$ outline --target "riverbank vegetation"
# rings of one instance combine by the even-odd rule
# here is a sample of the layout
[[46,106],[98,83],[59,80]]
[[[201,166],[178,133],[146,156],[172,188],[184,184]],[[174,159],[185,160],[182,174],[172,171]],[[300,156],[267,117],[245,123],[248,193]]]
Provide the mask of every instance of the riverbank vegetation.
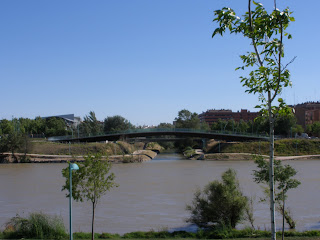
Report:
[[[250,228],[245,228],[240,230],[234,229],[221,229],[206,231],[204,230],[200,230],[196,232],[176,231],[171,232],[167,231],[157,231],[151,230],[146,232],[142,231],[132,232],[121,235],[108,233],[95,233],[95,239],[237,239],[241,240],[248,239],[270,239],[270,231],[262,230],[254,230]],[[6,229],[2,232],[0,232],[0,239],[69,239],[69,235],[63,225],[61,225],[61,229],[57,232],[51,225],[47,226],[47,222],[44,222],[44,224],[38,225],[39,219],[44,219],[41,215],[35,222],[34,224],[38,227],[21,229],[8,225]],[[286,239],[295,240],[310,240],[319,239],[320,235],[320,231],[316,230],[299,232],[293,231],[285,231],[285,235]],[[91,239],[91,233],[79,232],[75,232],[73,235],[73,239]],[[281,237],[281,233],[279,231],[276,236]],[[59,222],[60,225],[63,222]]]
[[67,235],[65,227],[62,218],[57,216],[52,216],[39,212],[41,213],[30,213],[28,217],[22,217],[18,215],[12,218],[6,223],[5,230],[0,235],[0,239],[20,239],[24,238],[29,239],[66,239],[68,235]]
[[[309,155],[313,155],[320,154],[320,139],[283,139],[281,140],[276,140],[274,145],[275,147],[275,156],[290,156]],[[256,142],[221,142],[211,141],[207,143],[206,154],[213,153],[245,153],[256,154],[269,155],[269,142],[262,141]]]
[[31,143],[32,145],[32,150],[28,153],[33,154],[56,155],[84,155],[90,152],[97,153],[104,155],[116,155],[131,154],[136,150],[143,149],[145,143],[130,144],[122,141],[103,143],[74,143],[70,144],[66,143],[59,143],[44,141],[36,141]]
[[216,229],[227,228],[234,229],[238,223],[244,219],[246,206],[248,206],[248,198],[244,196],[240,188],[239,182],[236,176],[236,172],[232,169],[229,169],[222,174],[222,181],[216,180],[207,184],[202,191],[198,190],[194,193],[194,198],[191,205],[187,205],[187,209],[192,214],[186,221],[194,224],[203,229]]

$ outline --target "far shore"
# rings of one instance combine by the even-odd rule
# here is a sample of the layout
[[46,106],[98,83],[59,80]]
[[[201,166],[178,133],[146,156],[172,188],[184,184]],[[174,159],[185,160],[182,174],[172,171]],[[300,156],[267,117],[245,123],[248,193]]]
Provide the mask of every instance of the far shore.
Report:
[[[3,159],[4,159],[2,163],[63,163],[76,161],[74,162],[80,162],[84,161],[84,156],[62,155],[53,155],[35,154],[31,154],[15,153],[13,158],[11,153],[3,153]],[[151,160],[157,156],[157,152],[150,150],[138,150],[133,153],[121,155],[102,156],[102,160],[108,160],[113,163],[125,163],[142,162]],[[22,160],[25,155],[27,160]]]
[[[15,153],[13,158],[11,153],[4,153],[1,157],[5,160],[1,162],[4,163],[64,163],[72,161],[80,162],[85,160],[83,156],[61,155],[55,155],[33,154],[26,154],[27,161],[22,161],[25,154],[19,153]],[[119,155],[103,156],[102,159],[104,160],[108,160],[113,163],[129,163],[149,161],[157,156],[157,152],[150,150],[138,150],[131,154]],[[256,154],[244,153],[211,153],[209,154],[204,154],[204,160],[203,158],[200,160],[209,161],[253,161]],[[299,156],[275,156],[275,160],[284,160],[288,161],[293,160],[320,160],[320,155],[303,155]],[[269,155],[261,155],[267,160],[269,159]]]
[[[243,161],[252,161],[257,154],[245,153],[213,153],[211,154],[205,154],[205,158],[203,159],[210,161],[234,161],[238,160]],[[320,155],[302,155],[300,156],[275,156],[276,161],[277,160],[320,160]],[[266,155],[262,155],[267,161],[269,157],[270,156]]]

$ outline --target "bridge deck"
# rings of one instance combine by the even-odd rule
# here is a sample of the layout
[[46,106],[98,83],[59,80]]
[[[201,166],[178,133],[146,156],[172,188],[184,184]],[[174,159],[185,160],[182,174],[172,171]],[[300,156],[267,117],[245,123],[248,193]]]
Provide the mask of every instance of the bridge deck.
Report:
[[99,142],[108,140],[109,141],[115,141],[123,139],[132,138],[150,137],[161,136],[173,136],[181,138],[191,137],[194,138],[212,139],[232,141],[247,141],[260,140],[264,141],[268,139],[268,137],[264,135],[257,135],[241,133],[226,132],[218,131],[208,131],[188,129],[133,129],[128,131],[113,133],[105,134],[105,133],[93,136],[62,136],[52,137],[48,138],[49,141],[58,142]]

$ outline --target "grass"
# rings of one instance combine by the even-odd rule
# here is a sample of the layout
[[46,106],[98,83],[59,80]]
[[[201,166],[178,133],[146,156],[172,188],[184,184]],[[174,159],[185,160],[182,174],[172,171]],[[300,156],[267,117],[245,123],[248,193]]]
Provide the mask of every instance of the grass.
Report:
[[104,143],[74,143],[70,144],[49,142],[44,141],[42,142],[32,142],[31,154],[57,155],[69,155],[69,148],[72,155],[85,155],[91,152],[95,152],[100,153],[103,155],[118,155],[129,154],[133,153],[137,149],[142,149],[143,145],[139,144],[132,145],[125,142],[118,141],[117,143],[112,142]]
[[[240,240],[251,239],[270,239],[270,231],[253,230],[249,228],[239,230],[233,229],[221,229],[217,230],[205,231],[201,230],[195,233],[182,231],[169,232],[167,231],[153,231],[153,230],[146,232],[139,231],[135,232],[127,233],[122,236],[118,234],[102,233],[95,233],[95,239],[136,239],[134,240],[143,239],[214,239],[236,239]],[[55,234],[54,232],[40,231],[40,232],[33,230],[31,235],[28,231],[24,234],[20,234],[15,233],[12,230],[10,236],[8,232],[0,233],[0,239],[16,239],[20,238],[29,239],[68,239],[68,235],[64,232],[61,232],[61,234]],[[296,240],[309,240],[320,239],[320,231],[316,230],[311,231],[299,232],[289,231],[285,232],[285,239]],[[91,239],[91,233],[78,232],[74,233],[74,239]],[[277,236],[279,240],[281,237],[281,232],[277,232]],[[37,219],[43,221],[43,216],[38,216]]]
[[[280,140],[275,140],[275,156],[285,156],[306,155],[311,155],[320,154],[320,139],[284,139]],[[220,144],[220,153],[247,153],[269,155],[269,142],[260,142],[244,142],[228,143],[224,142]],[[210,144],[207,149],[207,153],[215,153],[219,152],[219,146],[217,142]]]
[[18,215],[10,219],[6,224],[6,228],[2,234],[1,238],[8,239],[19,239],[23,238],[38,239],[65,239],[67,236],[66,230],[62,218],[55,216],[50,216],[40,212],[41,213],[32,213],[26,218],[21,217]]

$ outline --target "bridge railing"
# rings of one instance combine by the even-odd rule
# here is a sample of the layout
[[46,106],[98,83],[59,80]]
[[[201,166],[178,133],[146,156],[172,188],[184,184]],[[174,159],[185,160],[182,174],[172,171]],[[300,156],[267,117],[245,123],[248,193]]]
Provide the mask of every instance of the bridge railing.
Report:
[[232,135],[248,137],[253,137],[264,138],[268,136],[269,135],[263,134],[258,134],[239,132],[230,131],[214,130],[206,131],[208,130],[195,129],[173,128],[149,128],[147,129],[129,129],[125,131],[118,131],[106,133],[102,132],[95,134],[76,134],[63,136],[59,136],[49,137],[48,140],[51,141],[64,141],[77,139],[90,138],[102,136],[122,135],[126,135],[134,133],[158,133],[165,132],[180,133],[178,132],[185,133],[189,133],[187,132],[194,133],[214,134],[227,135]]

